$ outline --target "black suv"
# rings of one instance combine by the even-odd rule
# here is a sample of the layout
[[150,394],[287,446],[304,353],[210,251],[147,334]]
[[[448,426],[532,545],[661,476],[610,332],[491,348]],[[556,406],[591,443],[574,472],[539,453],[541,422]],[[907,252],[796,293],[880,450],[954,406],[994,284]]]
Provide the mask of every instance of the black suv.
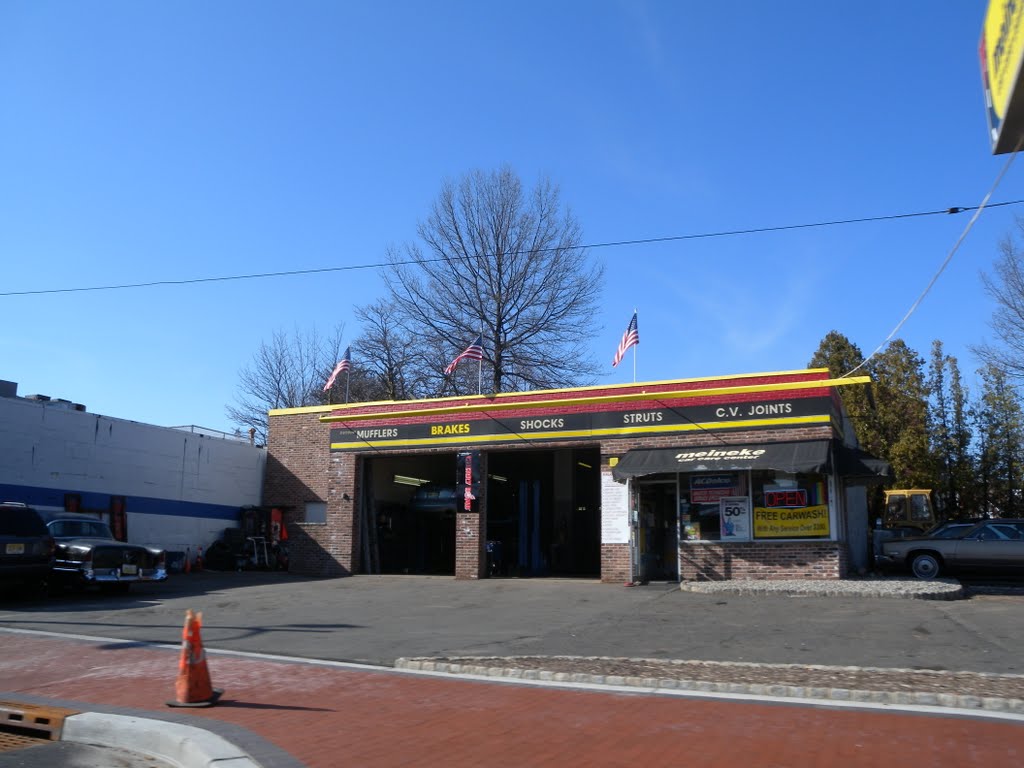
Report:
[[36,510],[18,502],[0,502],[0,585],[17,582],[39,587],[46,583],[53,567],[55,554],[55,543],[43,520]]

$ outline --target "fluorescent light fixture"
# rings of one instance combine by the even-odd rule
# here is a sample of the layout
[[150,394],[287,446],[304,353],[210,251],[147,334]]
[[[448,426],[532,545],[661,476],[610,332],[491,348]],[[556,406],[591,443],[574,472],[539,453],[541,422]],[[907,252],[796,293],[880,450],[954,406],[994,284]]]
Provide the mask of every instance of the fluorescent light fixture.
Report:
[[394,475],[394,483],[402,485],[414,486],[418,487],[430,483],[430,480],[407,476],[398,475]]
[[581,461],[579,461],[577,465],[586,469],[591,469],[592,467],[591,465]]
[[498,475],[490,474],[488,476],[489,478],[498,482],[507,482],[507,477],[502,476]]

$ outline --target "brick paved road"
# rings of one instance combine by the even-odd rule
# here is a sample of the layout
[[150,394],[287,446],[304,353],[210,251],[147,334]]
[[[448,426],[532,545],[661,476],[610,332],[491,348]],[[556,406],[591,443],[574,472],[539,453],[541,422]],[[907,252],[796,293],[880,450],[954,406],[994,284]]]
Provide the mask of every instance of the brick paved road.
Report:
[[[623,766],[684,764],[688,766],[763,768],[771,766],[879,766],[908,763],[931,766],[1019,766],[1024,760],[1024,724],[954,717],[683,698],[534,687],[406,675],[256,659],[211,655],[209,663],[214,685],[226,689],[224,701],[216,708],[186,711],[196,725],[216,729],[218,723],[229,723],[259,735],[308,766],[331,768],[342,766]],[[137,710],[144,716],[167,717],[166,699],[172,698],[177,652],[157,648],[0,633],[0,697],[26,696]]]

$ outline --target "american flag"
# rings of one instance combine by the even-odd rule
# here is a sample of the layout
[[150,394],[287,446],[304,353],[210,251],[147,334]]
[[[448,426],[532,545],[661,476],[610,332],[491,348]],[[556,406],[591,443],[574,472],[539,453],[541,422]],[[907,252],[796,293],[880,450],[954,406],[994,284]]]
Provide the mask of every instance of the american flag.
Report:
[[460,361],[464,359],[479,360],[483,359],[482,335],[478,335],[476,339],[447,366],[444,371],[444,375],[450,375],[455,369]]
[[350,370],[351,364],[351,349],[349,346],[342,357],[333,370],[322,391],[327,391],[331,389],[337,377],[341,372]]
[[635,311],[631,320],[619,344],[612,363],[613,367],[617,367],[623,358],[627,350],[631,347],[639,343],[637,316]]

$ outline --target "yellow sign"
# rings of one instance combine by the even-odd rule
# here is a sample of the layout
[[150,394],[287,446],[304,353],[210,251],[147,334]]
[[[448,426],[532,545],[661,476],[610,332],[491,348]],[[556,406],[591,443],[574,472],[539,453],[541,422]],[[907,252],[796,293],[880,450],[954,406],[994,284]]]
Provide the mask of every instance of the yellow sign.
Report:
[[1001,0],[990,0],[985,16],[979,51],[983,82],[986,97],[991,141],[996,155],[1016,149],[1016,143],[1011,141],[1021,133],[1021,95],[1017,91],[1024,91],[1024,84],[1020,83],[1021,64],[1024,59],[1024,3]]
[[798,508],[776,508],[754,507],[754,538],[792,538],[829,536],[830,530],[828,505],[818,505]]

